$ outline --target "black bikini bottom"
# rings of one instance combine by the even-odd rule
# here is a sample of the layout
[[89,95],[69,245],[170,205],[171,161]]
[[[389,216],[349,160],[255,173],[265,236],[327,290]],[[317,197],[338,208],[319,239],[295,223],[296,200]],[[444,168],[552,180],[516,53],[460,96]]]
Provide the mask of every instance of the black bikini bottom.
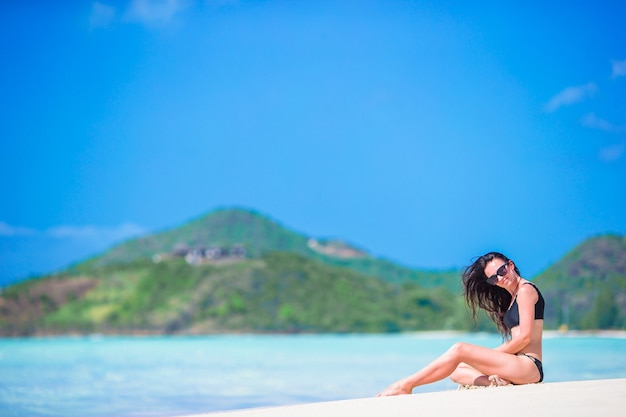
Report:
[[538,382],[539,383],[543,381],[544,376],[543,371],[542,362],[536,358],[530,355],[528,355],[524,353],[519,353],[519,355],[523,355],[529,358],[533,361],[537,368],[540,374],[540,378]]

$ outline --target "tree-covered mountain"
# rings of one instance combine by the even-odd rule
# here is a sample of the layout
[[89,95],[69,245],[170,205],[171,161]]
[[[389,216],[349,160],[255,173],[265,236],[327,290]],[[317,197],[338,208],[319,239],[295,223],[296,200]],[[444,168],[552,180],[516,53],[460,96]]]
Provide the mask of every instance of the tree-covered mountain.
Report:
[[573,249],[560,260],[536,277],[535,281],[539,284],[548,300],[546,324],[553,327],[561,326],[572,329],[617,329],[626,327],[626,236],[606,235],[588,239]]
[[[367,276],[343,267],[331,266],[298,254],[283,252],[273,252],[256,259],[244,259],[228,263],[191,265],[182,259],[170,259],[156,263],[150,260],[139,260],[119,265],[111,264],[98,267],[80,267],[55,276],[21,283],[6,290],[0,306],[3,334],[15,335],[51,333],[191,333],[241,332],[381,332],[426,329],[459,328],[462,319],[457,313],[457,299],[444,289],[424,289],[412,283],[396,286],[375,277]],[[12,317],[7,317],[6,311],[12,312]]]
[[238,209],[219,209],[179,227],[124,242],[97,256],[54,274],[20,283],[6,289],[0,300],[0,332],[6,335],[79,332],[132,333],[295,332],[371,332],[468,327],[470,323],[462,324],[464,314],[458,314],[458,273],[454,271],[417,271],[371,256],[363,250],[340,240],[313,238],[297,233],[254,211]]
[[247,258],[254,259],[271,252],[285,252],[296,253],[331,265],[344,266],[362,273],[379,277],[389,282],[398,283],[413,281],[424,287],[429,288],[443,286],[453,292],[460,290],[458,271],[429,271],[407,268],[387,260],[370,256],[366,251],[340,240],[313,238],[291,230],[266,216],[255,211],[244,209],[218,209],[178,227],[129,241],[116,246],[102,255],[90,261],[97,265],[118,264],[143,259],[149,259],[158,254],[172,255],[178,253],[187,253],[194,250],[204,250],[216,248],[226,252],[238,247],[244,250]]
[[[494,326],[485,320],[472,324],[459,293],[459,271],[415,271],[370,255],[364,250],[341,240],[314,238],[295,232],[254,211],[222,208],[176,228],[121,243],[100,255],[53,274],[22,282],[5,289],[0,296],[0,335],[20,335],[78,333],[178,333],[189,334],[239,332],[380,332],[426,330],[495,330]],[[555,328],[566,323],[571,329],[625,328],[626,278],[626,238],[622,236],[602,236],[584,242],[535,279],[547,299],[546,328]]]

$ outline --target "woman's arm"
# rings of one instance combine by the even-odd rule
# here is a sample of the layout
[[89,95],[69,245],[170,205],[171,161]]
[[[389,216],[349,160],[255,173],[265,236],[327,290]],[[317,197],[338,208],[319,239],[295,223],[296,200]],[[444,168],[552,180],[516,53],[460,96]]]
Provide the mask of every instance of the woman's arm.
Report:
[[538,295],[535,289],[530,285],[521,285],[517,295],[517,301],[519,313],[519,324],[517,331],[513,332],[513,337],[495,349],[497,351],[514,354],[516,354],[524,349],[530,342],[535,319],[534,314],[535,303],[538,301]]

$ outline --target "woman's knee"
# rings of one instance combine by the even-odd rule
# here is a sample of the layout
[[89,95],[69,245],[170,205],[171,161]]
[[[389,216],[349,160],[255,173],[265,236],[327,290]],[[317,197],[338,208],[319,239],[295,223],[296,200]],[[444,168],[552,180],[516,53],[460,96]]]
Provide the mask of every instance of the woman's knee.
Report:
[[466,356],[466,352],[468,351],[469,344],[461,342],[457,342],[451,346],[447,353],[456,359],[460,361]]

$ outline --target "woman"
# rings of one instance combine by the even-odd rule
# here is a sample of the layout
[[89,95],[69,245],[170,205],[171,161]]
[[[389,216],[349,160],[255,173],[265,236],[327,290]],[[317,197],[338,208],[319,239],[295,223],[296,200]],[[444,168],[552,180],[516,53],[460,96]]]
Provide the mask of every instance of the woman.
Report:
[[543,297],[536,286],[522,277],[515,263],[499,252],[490,252],[480,257],[471,265],[464,269],[462,277],[465,298],[475,320],[478,308],[482,308],[495,323],[502,334],[505,342],[494,349],[463,343],[457,343],[441,356],[419,371],[392,384],[377,396],[384,396],[411,394],[414,387],[438,381],[449,376],[458,384],[478,386],[537,383],[543,381],[542,359],[542,341],[544,310],[545,303]]

